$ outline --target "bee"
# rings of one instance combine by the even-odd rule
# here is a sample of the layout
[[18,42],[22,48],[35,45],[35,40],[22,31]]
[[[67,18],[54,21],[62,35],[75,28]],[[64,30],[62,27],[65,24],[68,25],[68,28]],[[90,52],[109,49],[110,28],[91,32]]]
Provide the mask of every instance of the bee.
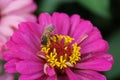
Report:
[[41,44],[43,45],[47,45],[48,40],[50,40],[50,35],[51,37],[52,33],[54,30],[55,29],[54,26],[51,25],[45,29],[41,38]]

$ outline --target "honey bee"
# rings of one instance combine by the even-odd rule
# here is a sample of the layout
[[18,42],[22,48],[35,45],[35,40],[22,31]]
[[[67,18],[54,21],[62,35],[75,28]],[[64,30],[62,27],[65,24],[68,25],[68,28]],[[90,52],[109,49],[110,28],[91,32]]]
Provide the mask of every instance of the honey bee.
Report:
[[55,27],[51,25],[45,29],[41,38],[41,44],[43,45],[47,45],[48,40],[50,40],[50,37],[55,28],[53,28]]

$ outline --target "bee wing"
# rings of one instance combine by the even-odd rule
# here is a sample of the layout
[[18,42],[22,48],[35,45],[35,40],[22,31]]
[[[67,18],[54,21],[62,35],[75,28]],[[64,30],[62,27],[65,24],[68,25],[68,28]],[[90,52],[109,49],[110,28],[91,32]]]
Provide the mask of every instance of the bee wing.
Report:
[[50,31],[51,32],[55,30],[53,29],[55,29],[53,25],[51,25],[47,27],[46,30]]

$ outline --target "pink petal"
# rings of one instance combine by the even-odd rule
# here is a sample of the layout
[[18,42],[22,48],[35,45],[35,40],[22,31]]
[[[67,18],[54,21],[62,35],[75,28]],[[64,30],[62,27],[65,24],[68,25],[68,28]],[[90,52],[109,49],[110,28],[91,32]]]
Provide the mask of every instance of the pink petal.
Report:
[[16,69],[19,73],[24,74],[31,74],[39,72],[43,70],[43,64],[39,63],[40,62],[28,61],[22,61],[16,64]]
[[79,24],[81,20],[79,15],[75,14],[76,15],[72,15],[70,19],[71,23],[70,35],[73,35],[74,32],[76,32],[76,28]]
[[[19,35],[23,36],[21,35],[23,35],[24,39],[23,37],[24,40],[22,41],[26,41],[24,42],[30,44],[33,45],[30,47],[34,46],[37,50],[38,48],[37,52],[38,51],[40,47],[39,48],[40,43],[41,45],[40,38],[42,34],[41,30],[41,26],[38,25],[38,24],[30,22],[26,22],[19,24],[19,28],[21,32],[22,33],[19,33],[15,36]],[[20,41],[19,39],[18,43]],[[23,26],[24,26],[24,27],[23,28]],[[27,35],[24,35],[25,34]],[[19,37],[20,37],[21,36],[19,36]],[[13,38],[14,38],[14,37],[13,36]],[[15,37],[15,38],[16,38],[17,37]],[[33,43],[31,43],[31,42],[32,42]],[[35,50],[35,49],[34,48],[34,50]],[[30,43],[29,43],[29,42],[30,42]]]
[[80,46],[84,46],[99,39],[103,39],[102,38],[100,31],[96,28],[98,27],[94,27],[92,31],[88,34],[88,36],[80,45]]
[[6,37],[2,34],[0,34],[0,47],[4,45],[6,43],[7,39],[7,37]]
[[[80,75],[80,73],[78,74],[75,73],[76,75],[79,78],[79,80],[91,80],[90,78],[83,75]],[[92,80],[94,80],[92,79]]]
[[92,59],[94,60],[90,60],[85,62],[78,63],[74,66],[77,68],[82,69],[87,69],[99,71],[107,71],[111,69],[112,65],[110,62],[104,59]]
[[5,1],[6,0],[0,0],[0,8],[3,9],[7,6],[5,5],[9,5],[13,0],[9,0]]
[[[33,13],[37,8],[36,4],[33,2],[31,3],[30,3],[27,5],[18,9],[12,11],[11,10],[9,14],[12,14],[21,15]],[[23,12],[24,12],[24,13],[23,14]]]
[[17,72],[15,66],[16,68],[16,63],[19,61],[16,59],[11,59],[11,60],[7,62],[4,66],[6,72],[11,73],[16,73]]
[[36,73],[34,74],[24,75],[22,74],[19,78],[19,80],[37,80],[43,75],[45,74],[41,71],[41,72]]
[[13,52],[11,51],[6,51],[4,54],[4,60],[8,61],[12,59],[13,59],[17,58],[15,57]]
[[[20,31],[16,31],[13,35],[12,37],[12,41],[14,41],[18,46],[18,44],[21,45],[26,45],[30,47],[28,48],[32,48],[30,49],[36,52],[37,51],[39,51],[40,46],[39,48],[40,42],[40,36],[38,36],[34,33],[30,31],[34,29],[31,28],[34,27],[38,28],[36,26],[35,24],[34,26],[26,23],[21,23],[20,26]],[[8,46],[12,44],[10,43],[8,43]],[[36,32],[38,32],[37,28],[36,30]],[[23,31],[23,27],[24,25],[24,29]],[[22,35],[22,39],[21,37]],[[31,26],[32,26],[33,27],[31,27]],[[25,35],[25,33],[26,33],[26,34]]]
[[[6,14],[10,12],[21,8],[26,6],[27,5],[31,4],[33,0],[25,0],[23,1],[19,0],[15,0],[11,2],[2,12],[4,14]],[[21,6],[21,4],[22,4],[22,5]]]
[[114,63],[114,60],[112,55],[110,54],[103,54],[105,55],[97,56],[97,57],[106,59],[108,61],[112,64]]
[[[1,22],[0,27],[1,25],[0,29],[0,33],[1,33],[6,36],[8,37],[12,35],[15,29],[16,30],[18,28],[18,24],[23,21],[26,21],[25,18],[19,17],[21,16],[13,15],[8,15],[10,16],[6,16],[1,19]],[[14,24],[13,25],[13,23],[14,23]]]
[[52,23],[51,16],[47,13],[43,13],[39,15],[39,24],[42,25],[43,28],[48,26],[49,25],[53,24]]
[[99,52],[101,53],[92,53],[86,54],[81,57],[81,62],[83,62],[95,59],[104,59],[108,61],[112,64],[113,64],[114,60],[112,55],[107,53]]
[[58,25],[58,22],[60,13],[54,12],[52,16],[52,22],[57,29],[56,28],[54,32],[58,34],[59,33],[61,33],[58,31],[61,31],[61,27],[59,27],[61,24]]
[[[37,36],[39,39],[42,36],[42,30],[43,29],[42,26],[33,22],[27,22],[27,23],[25,23],[25,24],[28,24],[29,28],[32,33],[32,34],[35,34],[35,36]],[[21,26],[20,28],[22,28],[21,30],[25,32],[24,28],[22,27],[22,25]],[[22,24],[22,23],[21,23]],[[24,24],[24,23],[23,24]]]
[[56,75],[52,76],[51,76],[46,79],[47,80],[58,80]]
[[61,14],[57,13],[54,13],[52,16],[52,20],[53,24],[55,27],[55,33],[59,34],[68,35],[68,34],[70,27],[70,20],[68,15],[64,13],[59,13]]
[[[37,47],[34,45],[34,43],[31,42],[36,40],[35,38],[34,39],[32,35],[31,36],[28,36],[28,35],[21,32],[15,32],[15,34],[13,34],[12,39],[13,42],[14,42],[14,46],[13,47],[16,46],[17,47],[17,45],[21,45],[21,46],[23,45],[30,49],[30,51],[33,51],[35,54],[39,49],[38,49],[39,47]],[[11,44],[8,43],[9,45],[8,46]],[[29,38],[32,38],[32,39]],[[23,36],[21,37],[21,36]],[[33,39],[33,40],[32,39]],[[11,48],[12,48],[12,47]]]
[[26,21],[37,22],[36,16],[32,15],[33,14],[29,14],[25,13],[27,14],[23,14],[17,15],[23,17]]
[[[14,55],[18,57],[16,58],[24,59],[28,59],[35,60],[35,58],[38,60],[36,57],[37,57],[37,53],[40,49],[40,45],[39,47],[40,43],[40,34],[41,36],[40,28],[37,24],[31,23],[21,23],[19,28],[20,30],[20,32],[16,31],[14,35],[13,33],[12,39],[11,37],[10,41],[8,41],[7,46],[11,48],[15,53],[18,53]],[[24,53],[25,54],[21,55],[21,50],[23,54]],[[22,57],[23,55],[27,57]],[[22,35],[22,39],[21,37]],[[39,29],[36,29],[37,28]]]
[[7,39],[4,35],[0,34],[0,60],[3,60],[3,54],[7,49],[5,45],[5,44],[7,40]]
[[79,40],[80,37],[84,35],[88,35],[92,30],[93,28],[93,24],[92,26],[91,22],[86,20],[87,21],[83,20],[85,21],[81,21],[79,25],[77,26],[75,31],[73,35],[70,36],[72,36],[77,40]]
[[80,80],[107,80],[105,76],[97,72],[89,70],[76,70],[76,72],[75,72],[78,77],[82,79]]
[[82,47],[80,52],[83,54],[88,53],[100,52],[104,52],[108,51],[109,47],[107,41],[100,39],[99,39],[95,41],[85,45],[86,46],[80,46]]
[[[13,47],[12,48],[13,54],[11,55],[15,55],[13,57],[24,60],[29,60],[38,61],[42,63],[43,63],[43,60],[38,57],[37,54],[37,53],[32,52],[29,47],[27,47],[23,45],[18,45]],[[7,53],[6,55],[8,55]],[[22,53],[22,54],[21,55],[21,53]]]
[[66,68],[65,71],[69,79],[70,80],[79,80],[75,74],[76,73],[74,73],[69,69],[71,68]]
[[49,64],[44,64],[44,72],[46,75],[53,76],[56,74],[54,68],[48,65]]
[[[33,41],[34,39],[36,40],[32,43],[35,43],[35,45],[40,45],[40,38],[42,35],[42,26],[40,26],[40,25],[33,22],[23,22],[19,24],[19,28],[22,33],[25,33],[29,38],[30,36],[30,40],[32,38]],[[24,26],[24,27],[23,28],[23,26]]]

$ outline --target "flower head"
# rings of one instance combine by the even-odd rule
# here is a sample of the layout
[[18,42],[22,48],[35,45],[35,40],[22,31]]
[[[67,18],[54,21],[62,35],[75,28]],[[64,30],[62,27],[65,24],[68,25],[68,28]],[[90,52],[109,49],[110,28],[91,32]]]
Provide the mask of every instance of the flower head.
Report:
[[5,66],[6,71],[10,73],[20,73],[21,75],[18,80],[88,80],[106,80],[105,76],[99,73],[99,72],[103,71],[107,71],[111,69],[113,63],[113,59],[111,55],[107,53],[108,49],[108,43],[104,40],[103,39],[98,29],[92,25],[90,21],[82,19],[81,19],[79,15],[75,14],[70,17],[67,14],[63,13],[59,13],[55,12],[52,16],[47,13],[44,13],[40,14],[39,19],[39,24],[31,22],[24,22],[19,25],[19,28],[13,35],[7,43],[7,47],[10,49],[5,54],[5,59],[7,62]]
[[[6,50],[7,50],[7,46],[6,48],[5,44],[9,38],[18,27],[18,23],[23,22],[30,21],[34,22],[36,21],[36,17],[32,14],[36,9],[36,4],[32,1],[34,0],[0,0],[0,67],[4,65],[1,64],[1,60],[3,60],[3,55]],[[14,76],[12,74],[8,74],[6,73],[4,74],[0,74],[0,80],[14,80]],[[2,69],[0,69],[0,72],[2,72]]]
[[36,17],[32,14],[36,9],[36,4],[32,1],[34,0],[0,0],[0,59],[4,59],[2,58],[3,52],[4,52],[6,48],[5,45],[4,45],[9,38],[18,27],[18,24],[21,22],[31,21],[34,22],[36,21]]

